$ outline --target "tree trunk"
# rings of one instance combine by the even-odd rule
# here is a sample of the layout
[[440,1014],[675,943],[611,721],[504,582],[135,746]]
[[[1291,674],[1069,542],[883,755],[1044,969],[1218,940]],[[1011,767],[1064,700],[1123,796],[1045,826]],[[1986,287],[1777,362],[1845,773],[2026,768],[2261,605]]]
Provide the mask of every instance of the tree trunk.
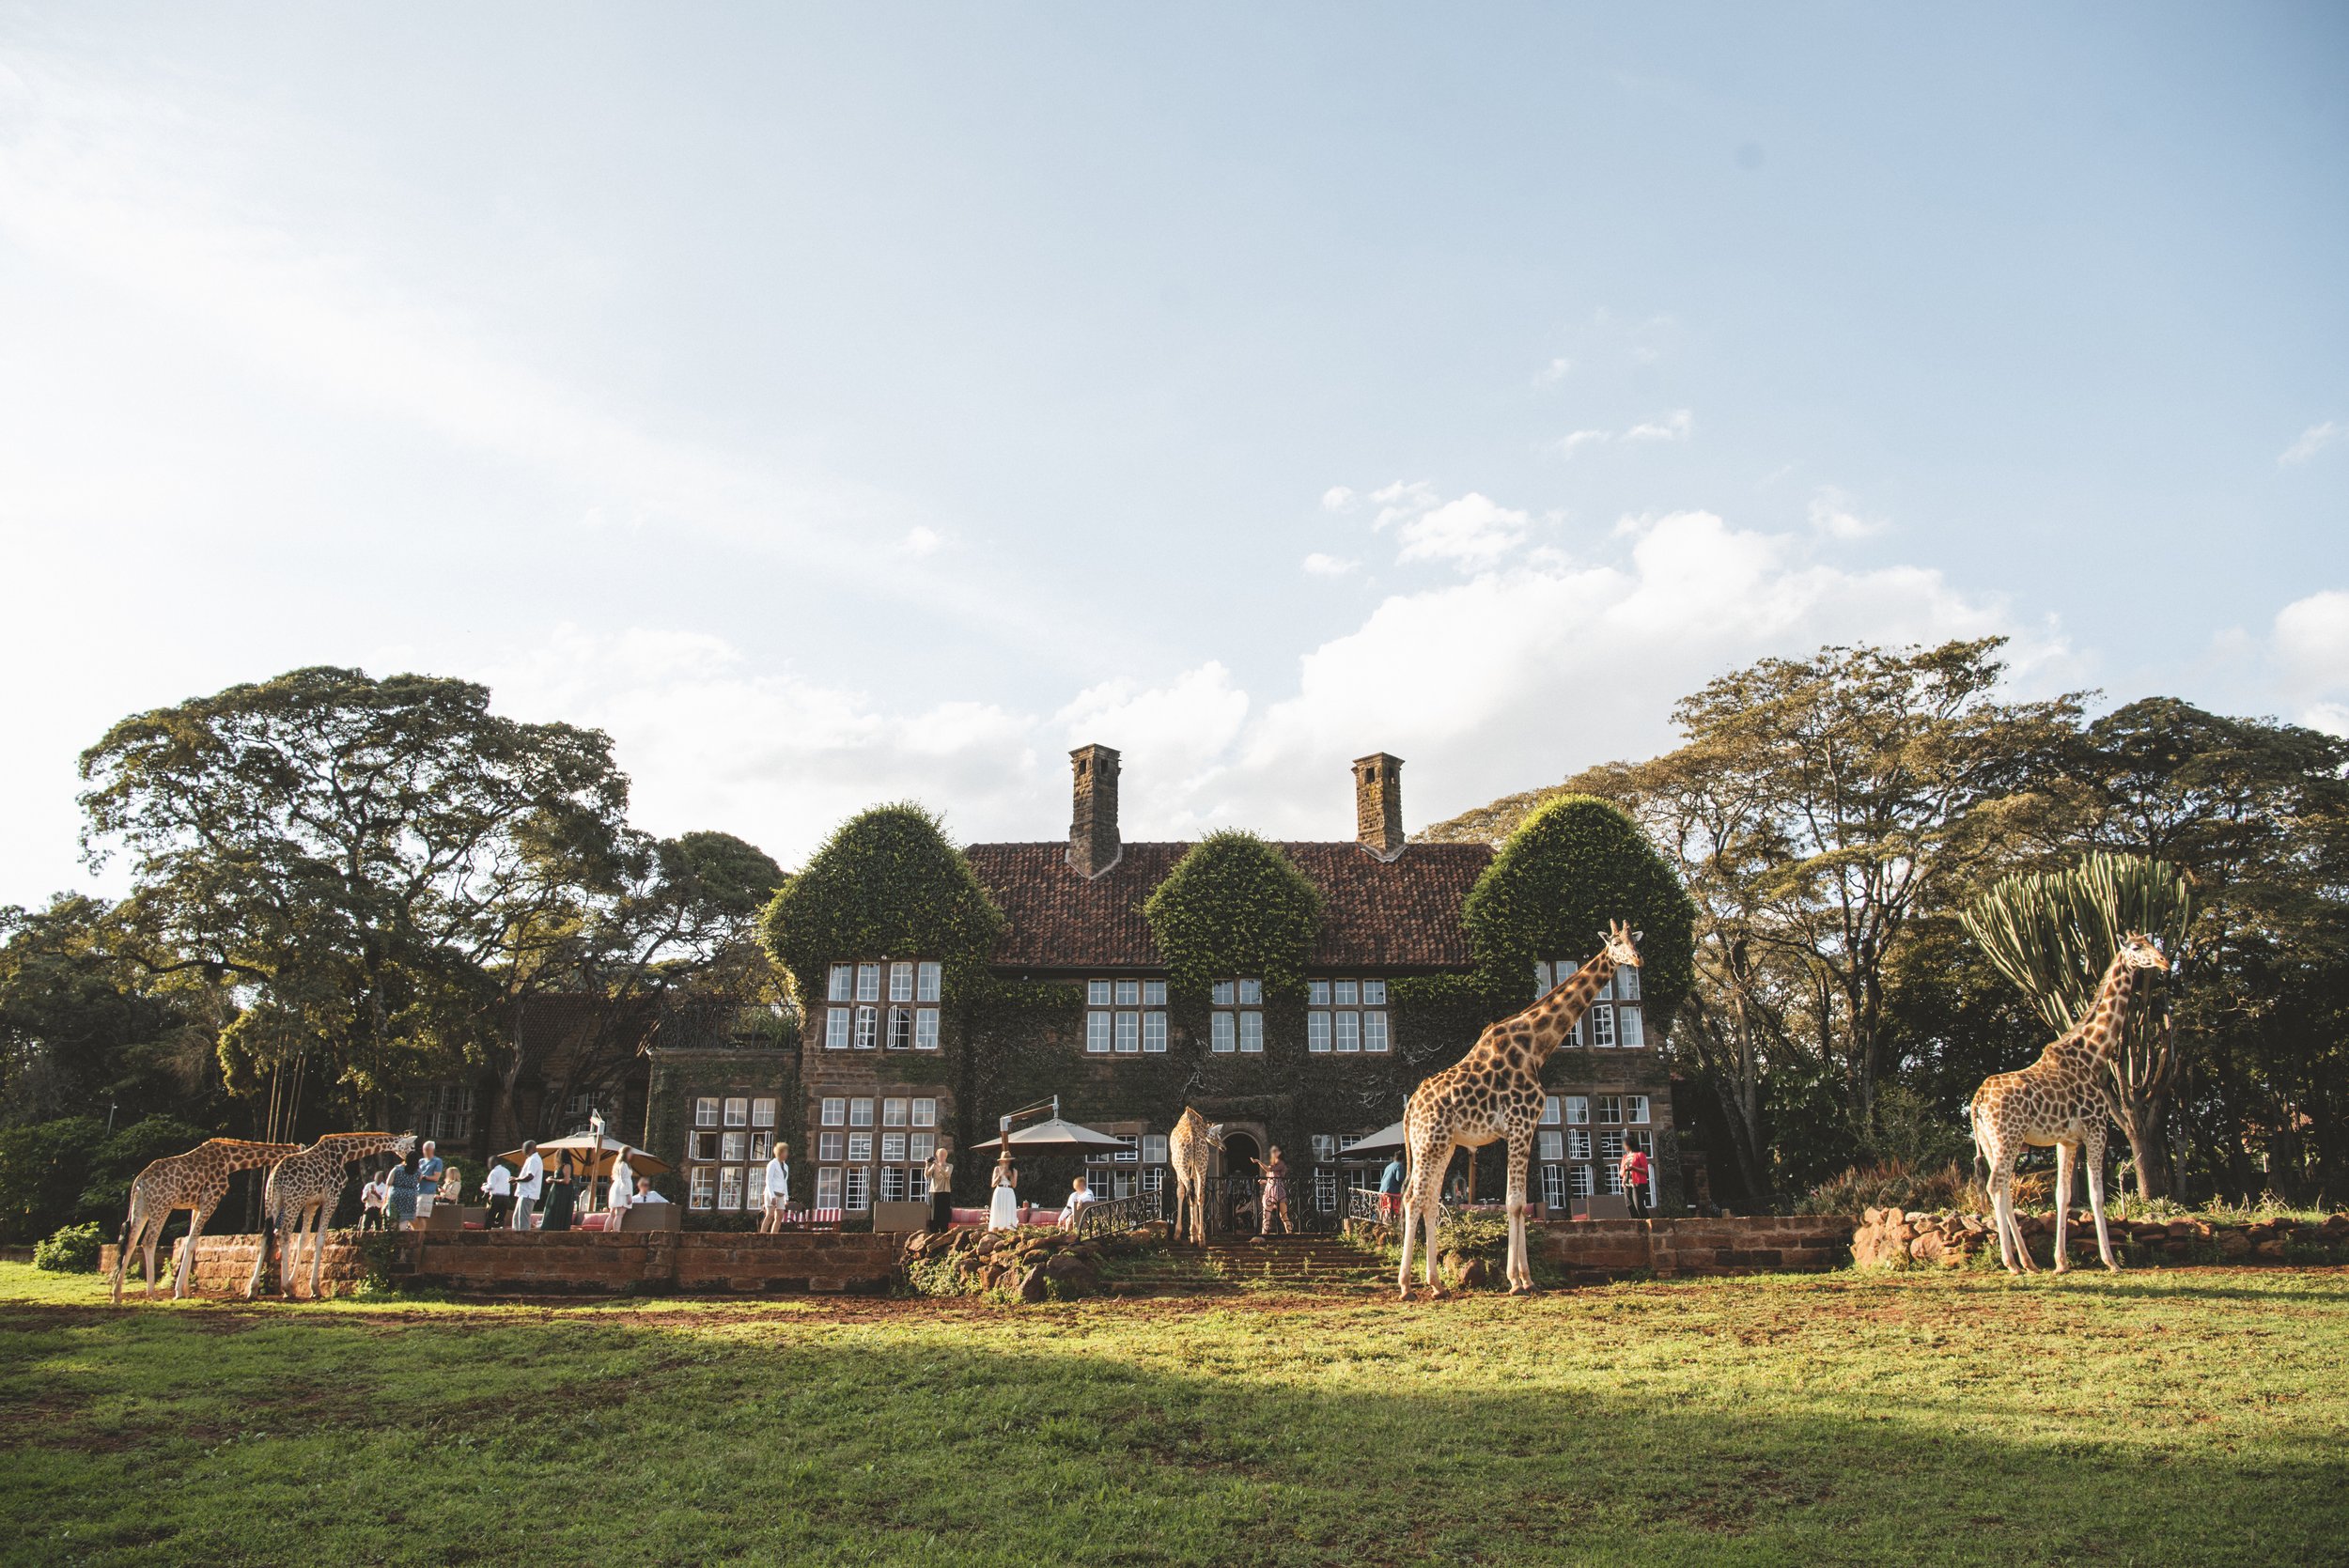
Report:
[[2147,1199],[2171,1197],[2173,1188],[2167,1149],[2160,1138],[2162,1106],[2158,1094],[2139,1102],[2115,1094],[2111,1110],[2129,1143],[2139,1194]]

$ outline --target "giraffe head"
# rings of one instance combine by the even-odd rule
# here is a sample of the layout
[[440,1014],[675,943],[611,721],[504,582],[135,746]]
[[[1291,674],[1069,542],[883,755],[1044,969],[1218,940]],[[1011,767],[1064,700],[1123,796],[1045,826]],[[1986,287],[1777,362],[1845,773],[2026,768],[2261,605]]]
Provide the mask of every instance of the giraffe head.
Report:
[[1227,1131],[1226,1124],[1213,1123],[1207,1126],[1204,1135],[1206,1141],[1211,1147],[1221,1150],[1224,1147]]
[[2131,969],[2168,970],[2169,960],[2150,936],[2142,932],[2132,932],[2123,938],[2116,955],[2124,966]]
[[1618,966],[1639,967],[1641,961],[1636,946],[1636,940],[1641,933],[1632,932],[1625,922],[1615,921],[1610,924],[1604,951],[1607,957]]

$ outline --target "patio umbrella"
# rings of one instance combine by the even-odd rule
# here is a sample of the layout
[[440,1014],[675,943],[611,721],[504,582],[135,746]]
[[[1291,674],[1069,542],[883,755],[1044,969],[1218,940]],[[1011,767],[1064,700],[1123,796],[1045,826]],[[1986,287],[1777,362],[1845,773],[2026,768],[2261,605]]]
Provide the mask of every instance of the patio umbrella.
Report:
[[995,1150],[1007,1143],[1014,1154],[1062,1154],[1125,1149],[1130,1146],[1122,1139],[1054,1116],[1013,1131],[1007,1136],[970,1145],[976,1150]]
[[[537,1150],[551,1171],[566,1155],[570,1158],[575,1172],[583,1170],[591,1177],[608,1177],[615,1157],[625,1153],[630,1166],[637,1174],[659,1174],[671,1170],[668,1165],[645,1150],[607,1136],[582,1133],[560,1139],[541,1141]],[[526,1157],[519,1148],[495,1157],[518,1165]]]
[[1403,1152],[1406,1146],[1404,1123],[1398,1121],[1379,1131],[1359,1141],[1344,1150],[1341,1157]]

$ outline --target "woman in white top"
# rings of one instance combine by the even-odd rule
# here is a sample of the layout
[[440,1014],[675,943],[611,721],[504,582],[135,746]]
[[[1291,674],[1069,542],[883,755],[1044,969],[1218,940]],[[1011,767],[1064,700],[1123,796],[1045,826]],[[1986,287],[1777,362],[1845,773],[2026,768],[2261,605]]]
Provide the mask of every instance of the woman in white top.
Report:
[[634,1174],[628,1159],[628,1152],[624,1147],[615,1156],[608,1188],[607,1208],[616,1216],[611,1222],[611,1228],[616,1229],[618,1224],[617,1215],[625,1209],[632,1199],[634,1188]]
[[1019,1224],[1019,1206],[1016,1192],[1016,1169],[1011,1165],[1007,1149],[994,1167],[990,1179],[992,1191],[988,1227],[994,1230],[1017,1229]]
[[383,1223],[383,1212],[388,1203],[389,1188],[379,1172],[371,1177],[362,1188],[362,1230],[380,1229]]

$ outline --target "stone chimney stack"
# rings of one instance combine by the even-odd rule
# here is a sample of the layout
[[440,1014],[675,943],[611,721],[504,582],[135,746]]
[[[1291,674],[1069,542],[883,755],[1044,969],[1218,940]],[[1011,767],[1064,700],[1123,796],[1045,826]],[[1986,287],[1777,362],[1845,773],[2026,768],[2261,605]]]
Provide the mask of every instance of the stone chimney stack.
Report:
[[1402,760],[1383,752],[1356,759],[1353,764],[1359,842],[1384,859],[1393,859],[1407,845],[1403,828],[1399,781]]
[[1097,877],[1115,864],[1122,853],[1118,815],[1118,784],[1120,753],[1104,746],[1090,743],[1072,752],[1073,784],[1073,810],[1068,863],[1087,877]]

